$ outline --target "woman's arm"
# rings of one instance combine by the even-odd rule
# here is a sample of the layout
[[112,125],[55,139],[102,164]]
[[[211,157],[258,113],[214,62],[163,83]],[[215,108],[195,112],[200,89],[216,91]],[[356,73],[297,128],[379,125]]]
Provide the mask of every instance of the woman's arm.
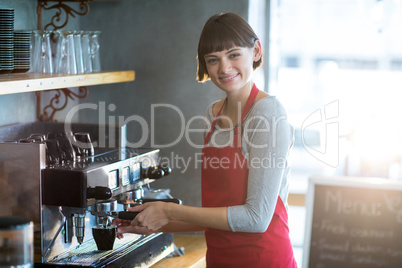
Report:
[[[180,205],[174,203],[156,202],[151,202],[129,208],[129,211],[140,212],[131,223],[131,226],[145,227],[152,232],[160,231],[169,232],[169,231],[182,232],[188,231],[193,228],[199,231],[203,229],[203,227],[208,227],[223,230],[231,230],[227,218],[227,207],[209,208]],[[173,221],[170,225],[166,224]]]
[[[255,131],[247,140],[247,142],[258,142],[251,145],[248,156],[250,163],[248,188],[246,204],[232,207],[205,208],[185,206],[172,203],[154,202],[147,203],[128,209],[131,211],[141,212],[131,223],[131,228],[140,229],[150,232],[164,231],[165,232],[185,232],[196,226],[201,228],[206,227],[223,230],[249,232],[263,232],[267,229],[275,209],[277,199],[281,189],[282,177],[287,165],[286,162],[287,156],[291,147],[293,134],[292,129],[286,121],[286,117],[282,118],[285,113],[280,110],[278,114],[275,110],[276,103],[272,103],[269,107],[271,114],[262,113],[268,120],[268,136],[267,131],[263,132]],[[263,124],[262,126],[253,126],[252,129],[267,129],[267,126]],[[270,145],[263,148],[253,148],[253,145]],[[176,223],[181,221],[181,225]],[[258,159],[257,163],[253,162]]]
[[158,230],[152,231],[145,227],[142,227],[131,225],[131,221],[128,220],[114,219],[113,222],[117,227],[117,238],[123,238],[123,233],[133,233],[147,235],[154,233],[161,232],[169,233],[184,232],[203,232],[205,228],[197,225],[191,224],[185,222],[175,221],[173,220]]
[[228,219],[231,229],[235,232],[265,232],[270,223],[276,207],[278,195],[286,205],[288,184],[287,179],[289,168],[287,161],[288,155],[292,146],[293,138],[293,130],[286,119],[286,113],[281,105],[273,96],[259,101],[251,112],[244,125],[243,145],[242,143],[243,154],[248,158],[249,167],[247,197],[245,205],[232,206],[228,208]]

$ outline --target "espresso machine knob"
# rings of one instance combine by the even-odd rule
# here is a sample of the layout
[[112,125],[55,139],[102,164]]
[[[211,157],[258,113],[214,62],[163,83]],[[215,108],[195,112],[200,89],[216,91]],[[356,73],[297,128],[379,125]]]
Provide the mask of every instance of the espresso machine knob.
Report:
[[97,200],[106,200],[111,198],[113,193],[111,189],[107,187],[99,186],[97,186],[93,188],[87,188],[87,198],[93,198]]
[[172,171],[171,167],[170,167],[165,164],[161,164],[160,166],[159,164],[159,169],[163,170],[164,174],[163,176],[168,176],[171,172]]
[[156,166],[152,166],[147,169],[143,170],[142,174],[142,178],[157,179],[159,179],[170,174],[172,170],[169,166],[161,164],[162,165]]
[[147,169],[143,170],[142,175],[143,178],[155,179],[159,179],[163,177],[164,175],[164,170],[161,169],[161,168],[154,166],[152,166]]

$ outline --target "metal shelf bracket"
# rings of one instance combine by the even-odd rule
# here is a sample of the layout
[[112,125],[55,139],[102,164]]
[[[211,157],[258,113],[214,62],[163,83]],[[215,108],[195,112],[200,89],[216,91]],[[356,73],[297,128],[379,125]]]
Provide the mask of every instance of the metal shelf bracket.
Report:
[[[75,17],[76,15],[83,16],[88,14],[90,9],[88,2],[93,0],[38,0],[37,12],[38,18],[37,27],[40,31],[42,28],[42,10],[55,10],[55,15],[53,15],[50,22],[44,26],[43,30],[56,30],[64,28],[68,23],[70,16]],[[78,94],[67,88],[57,89],[55,90],[55,96],[51,99],[49,104],[43,108],[41,112],[41,92],[36,92],[37,104],[37,120],[42,121],[52,121],[56,112],[64,109],[67,105],[69,99],[73,100],[76,98],[84,98],[88,95],[88,91],[87,87],[79,87]],[[75,3],[79,2],[79,12],[66,4],[66,2]],[[64,103],[60,107],[56,107],[60,102],[62,94],[64,95]],[[55,2],[52,6],[48,3]],[[61,21],[63,17],[65,21]]]
[[[70,16],[75,17],[75,15],[83,16],[88,14],[90,9],[88,2],[92,0],[38,0],[37,12],[38,16],[38,30],[42,29],[42,10],[56,10],[54,15],[49,23],[45,25],[44,30],[58,30],[66,26],[68,23]],[[79,7],[80,11],[78,11],[66,4],[66,2],[75,3],[80,3]],[[49,2],[57,2],[53,5],[49,5]],[[62,18],[62,14],[65,20],[61,22]],[[52,29],[49,27],[53,27]]]
[[78,93],[74,92],[70,89],[64,88],[53,90],[55,93],[54,97],[50,101],[48,105],[43,108],[42,112],[40,108],[41,106],[41,91],[36,92],[37,102],[37,119],[40,121],[53,121],[55,113],[62,110],[67,106],[69,99],[73,100],[85,98],[88,94],[88,88],[83,86],[78,88]]

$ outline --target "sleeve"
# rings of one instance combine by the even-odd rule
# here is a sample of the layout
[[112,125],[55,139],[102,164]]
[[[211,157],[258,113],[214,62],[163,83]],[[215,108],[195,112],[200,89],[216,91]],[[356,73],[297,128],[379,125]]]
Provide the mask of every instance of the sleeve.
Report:
[[288,123],[286,114],[283,108],[278,101],[264,105],[260,105],[253,114],[244,124],[242,147],[243,153],[248,160],[249,170],[247,196],[246,203],[243,205],[228,207],[228,221],[233,232],[265,232],[269,225],[273,216],[281,189],[283,183],[282,179],[287,168],[287,158],[293,143],[293,127]]

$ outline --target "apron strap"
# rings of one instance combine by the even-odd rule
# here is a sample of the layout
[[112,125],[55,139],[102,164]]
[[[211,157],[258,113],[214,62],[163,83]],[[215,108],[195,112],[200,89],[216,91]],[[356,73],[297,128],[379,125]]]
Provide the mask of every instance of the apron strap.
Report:
[[[258,89],[255,84],[254,84],[246,103],[245,107],[242,114],[241,118],[238,123],[234,128],[234,139],[233,144],[236,148],[241,146],[242,128],[241,122],[242,123],[245,117],[252,106],[257,95],[259,90]],[[227,98],[226,98],[222,106],[214,119],[208,134],[207,135],[204,141],[204,144],[207,144],[209,140],[213,130],[214,129],[218,119],[225,104],[227,100]]]
[[214,119],[214,120],[208,133],[206,137],[205,136],[204,145],[208,143],[209,140],[212,133],[213,128],[214,129],[217,122],[217,118],[218,119],[225,104],[227,100],[227,98],[225,98],[225,100],[219,111]]
[[257,95],[259,91],[255,84],[254,84],[249,96],[242,114],[241,121],[240,119],[239,123],[242,123],[245,117],[249,111],[252,106]]
[[248,113],[253,104],[256,97],[259,91],[255,84],[254,84],[249,96],[242,114],[241,118],[236,126],[235,125],[234,131],[234,135],[233,146],[241,148],[242,134],[242,123],[244,119]]

